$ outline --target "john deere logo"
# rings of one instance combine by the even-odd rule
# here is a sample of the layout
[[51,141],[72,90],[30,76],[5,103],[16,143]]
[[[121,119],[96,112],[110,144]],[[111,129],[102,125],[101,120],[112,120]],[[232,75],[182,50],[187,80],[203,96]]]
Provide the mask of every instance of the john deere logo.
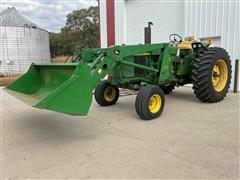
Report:
[[117,49],[115,49],[114,52],[114,54],[119,55],[120,55],[120,51]]

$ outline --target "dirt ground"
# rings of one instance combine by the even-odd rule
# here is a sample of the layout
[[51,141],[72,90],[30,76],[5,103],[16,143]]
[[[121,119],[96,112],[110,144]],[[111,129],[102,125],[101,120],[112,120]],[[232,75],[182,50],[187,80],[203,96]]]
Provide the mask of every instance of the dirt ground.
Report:
[[18,78],[19,78],[18,74],[17,76],[12,76],[4,77],[0,77],[0,86],[5,86],[12,82]]
[[213,104],[201,103],[194,95],[191,88],[178,88],[171,94],[166,96],[166,104],[162,115],[157,119],[149,121],[140,120],[135,112],[134,105],[136,95],[125,96],[120,98],[116,105],[108,107],[101,107],[93,100],[89,114],[84,117],[74,116],[32,108],[19,101],[5,92],[1,92],[2,118],[2,171],[2,179],[54,179],[92,178],[117,179],[124,178],[147,179],[151,178],[164,179],[179,179],[183,180],[190,179],[239,179],[239,94],[230,93],[222,102]]

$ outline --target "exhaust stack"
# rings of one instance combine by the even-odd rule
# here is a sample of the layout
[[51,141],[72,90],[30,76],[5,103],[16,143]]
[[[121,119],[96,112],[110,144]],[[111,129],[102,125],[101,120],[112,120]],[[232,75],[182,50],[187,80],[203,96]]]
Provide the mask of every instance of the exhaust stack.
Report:
[[145,27],[144,30],[144,34],[145,44],[151,44],[151,25],[153,25],[153,23],[152,22],[148,22],[148,27]]

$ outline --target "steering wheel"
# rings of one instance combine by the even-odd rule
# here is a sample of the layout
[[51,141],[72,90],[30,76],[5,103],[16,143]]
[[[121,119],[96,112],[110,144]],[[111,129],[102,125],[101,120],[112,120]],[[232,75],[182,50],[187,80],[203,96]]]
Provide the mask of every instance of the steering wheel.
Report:
[[180,35],[176,34],[171,34],[169,37],[170,42],[175,43],[173,44],[177,43],[181,43],[182,41],[182,37]]

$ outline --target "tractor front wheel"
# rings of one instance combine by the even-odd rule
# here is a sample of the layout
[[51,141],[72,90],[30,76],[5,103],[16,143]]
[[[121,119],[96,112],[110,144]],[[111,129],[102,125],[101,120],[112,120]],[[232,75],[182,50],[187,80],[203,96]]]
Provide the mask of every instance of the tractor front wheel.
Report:
[[135,104],[135,108],[137,113],[140,117],[141,118],[145,120],[149,120],[154,119],[160,116],[163,110],[165,104],[165,100],[164,93],[159,86],[149,85],[148,86],[142,87],[139,92],[136,98]]
[[199,99],[204,102],[210,102],[208,103],[218,102],[224,99],[228,91],[229,86],[231,81],[231,64],[229,56],[226,50],[216,47],[211,47],[206,51],[198,58],[194,60],[193,64],[192,75],[192,80],[194,92]]
[[95,99],[99,105],[103,106],[107,106],[114,105],[117,101],[119,97],[119,88],[115,85],[111,84],[108,80],[105,80],[100,83],[99,84],[95,89],[94,94]]

